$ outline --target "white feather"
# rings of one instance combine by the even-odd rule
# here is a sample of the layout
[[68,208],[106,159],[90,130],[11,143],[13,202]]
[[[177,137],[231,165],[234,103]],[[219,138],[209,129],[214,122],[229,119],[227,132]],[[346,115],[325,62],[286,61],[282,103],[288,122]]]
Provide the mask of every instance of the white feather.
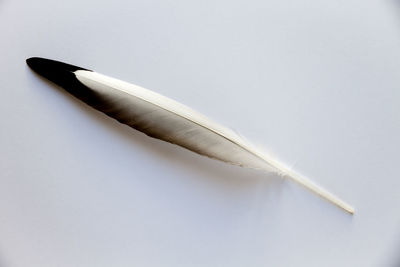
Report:
[[212,121],[206,117],[184,105],[166,97],[141,87],[91,71],[79,70],[74,72],[77,79],[107,104],[104,108],[96,106],[96,108],[114,118],[153,137],[182,146],[197,153],[229,163],[246,167],[260,169],[268,172],[272,172],[291,179],[350,213],[354,213],[354,209],[349,205],[335,196],[299,174],[294,173],[291,169],[260,151],[232,131]]

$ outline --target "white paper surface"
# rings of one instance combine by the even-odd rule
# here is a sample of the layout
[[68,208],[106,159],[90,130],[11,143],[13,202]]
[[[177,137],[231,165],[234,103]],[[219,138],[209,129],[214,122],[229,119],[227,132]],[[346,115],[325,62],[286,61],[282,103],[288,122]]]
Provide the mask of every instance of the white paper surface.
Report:
[[[21,1],[0,0],[0,86],[2,102],[0,108],[0,267],[89,266],[309,266],[343,267],[366,266],[398,266],[400,262],[400,183],[398,167],[400,143],[400,1],[261,1],[157,1],[50,1]],[[171,145],[147,137],[100,114],[32,73],[23,61],[30,56],[47,57],[83,67],[151,89],[181,102],[234,129],[284,162],[353,205],[357,210],[353,217],[293,183],[213,161]]]

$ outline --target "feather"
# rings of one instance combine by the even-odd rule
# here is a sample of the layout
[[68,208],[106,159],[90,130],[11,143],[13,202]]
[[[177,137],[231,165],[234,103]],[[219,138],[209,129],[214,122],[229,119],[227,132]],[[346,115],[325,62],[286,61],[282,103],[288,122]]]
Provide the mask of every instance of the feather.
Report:
[[272,158],[261,152],[233,131],[214,122],[197,112],[173,100],[159,94],[135,85],[102,75],[96,72],[56,61],[40,58],[30,58],[26,62],[34,71],[60,86],[76,97],[94,108],[123,123],[151,137],[175,144],[202,155],[228,163],[244,167],[257,169],[278,174],[283,177],[289,178],[328,200],[352,214],[354,210],[351,206],[309,180],[295,173],[285,166]]

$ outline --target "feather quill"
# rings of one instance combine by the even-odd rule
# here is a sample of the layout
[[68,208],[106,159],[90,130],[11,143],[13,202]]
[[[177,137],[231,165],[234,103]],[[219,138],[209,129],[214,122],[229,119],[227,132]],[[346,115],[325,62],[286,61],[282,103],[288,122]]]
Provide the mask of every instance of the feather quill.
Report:
[[216,123],[197,112],[173,100],[144,88],[85,69],[75,66],[56,61],[40,58],[30,58],[26,62],[34,71],[64,88],[73,95],[94,108],[123,123],[151,137],[175,144],[202,155],[228,163],[245,167],[257,169],[278,174],[283,177],[289,178],[348,212],[353,214],[354,210],[351,206],[299,174],[295,173],[290,169],[257,149],[231,130]]

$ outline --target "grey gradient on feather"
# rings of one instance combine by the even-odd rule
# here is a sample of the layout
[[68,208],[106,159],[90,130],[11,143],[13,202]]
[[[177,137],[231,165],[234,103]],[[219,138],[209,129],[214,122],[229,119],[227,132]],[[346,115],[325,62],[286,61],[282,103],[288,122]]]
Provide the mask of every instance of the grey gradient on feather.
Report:
[[88,86],[79,81],[75,74],[76,71],[92,71],[68,64],[52,60],[40,58],[29,58],[27,63],[31,69],[53,82],[87,104],[122,123],[127,125],[151,137],[175,144],[202,155],[232,164],[250,168],[261,169],[266,169],[273,168],[264,161],[222,135],[215,132],[189,119],[187,119],[169,110],[113,87],[102,84],[95,86]]

